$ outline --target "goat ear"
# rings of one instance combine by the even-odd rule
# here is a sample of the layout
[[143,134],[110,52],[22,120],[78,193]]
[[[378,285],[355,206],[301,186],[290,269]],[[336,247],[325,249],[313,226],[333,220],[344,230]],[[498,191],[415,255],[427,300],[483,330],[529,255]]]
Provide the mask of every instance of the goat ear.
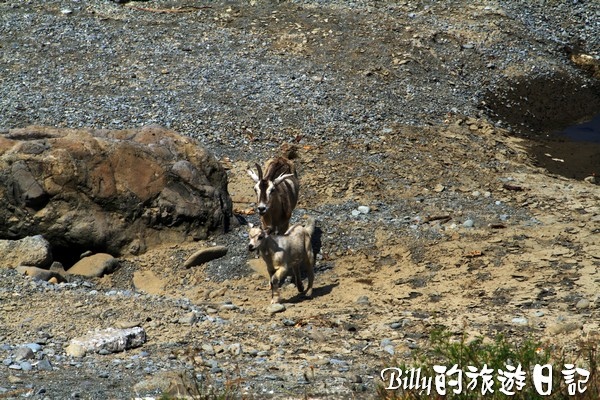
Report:
[[282,182],[284,180],[295,175],[291,174],[285,174],[280,176],[273,181],[274,186],[276,186]]
[[258,175],[251,170],[247,170],[248,175],[249,175],[257,184],[260,180],[258,176]]

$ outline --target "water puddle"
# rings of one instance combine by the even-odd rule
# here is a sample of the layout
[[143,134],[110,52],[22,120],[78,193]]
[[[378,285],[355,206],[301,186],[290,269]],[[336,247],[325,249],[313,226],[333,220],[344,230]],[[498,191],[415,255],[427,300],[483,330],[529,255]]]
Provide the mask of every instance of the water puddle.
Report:
[[580,124],[568,127],[564,130],[558,133],[559,137],[561,136],[565,137],[570,140],[576,142],[581,142],[600,143],[600,112],[596,115],[589,121],[584,122]]
[[485,99],[487,110],[493,120],[511,128],[515,135],[529,140],[529,152],[535,159],[537,164],[552,173],[580,180],[590,176],[597,176],[597,180],[600,184],[600,84],[597,80],[594,84],[563,74],[554,74],[549,76],[530,78],[526,77],[509,81],[498,91],[487,95]]

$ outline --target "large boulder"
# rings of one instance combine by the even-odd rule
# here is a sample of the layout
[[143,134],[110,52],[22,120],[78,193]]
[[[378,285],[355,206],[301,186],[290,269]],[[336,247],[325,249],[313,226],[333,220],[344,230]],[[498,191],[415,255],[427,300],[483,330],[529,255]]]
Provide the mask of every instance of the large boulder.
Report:
[[26,128],[10,130],[0,136],[0,239],[15,239],[41,234],[51,243],[55,252],[70,252],[77,255],[87,250],[108,252],[114,255],[143,252],[147,247],[162,241],[181,241],[187,238],[204,239],[212,231],[228,228],[232,214],[231,200],[227,191],[227,174],[215,158],[196,140],[156,126],[127,130],[62,129],[32,126]]

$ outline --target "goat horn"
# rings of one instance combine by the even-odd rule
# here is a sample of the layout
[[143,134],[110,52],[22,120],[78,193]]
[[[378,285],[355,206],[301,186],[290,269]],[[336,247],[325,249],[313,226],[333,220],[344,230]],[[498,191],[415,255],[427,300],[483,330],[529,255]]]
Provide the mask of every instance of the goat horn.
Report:
[[258,174],[259,179],[262,180],[263,178],[263,173],[261,168],[259,164],[257,163],[255,163],[255,164]]

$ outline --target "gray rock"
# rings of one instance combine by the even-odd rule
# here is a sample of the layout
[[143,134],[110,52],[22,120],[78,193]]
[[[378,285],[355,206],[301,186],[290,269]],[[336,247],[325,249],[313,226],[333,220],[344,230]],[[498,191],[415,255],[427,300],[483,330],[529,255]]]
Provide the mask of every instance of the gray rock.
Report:
[[184,266],[185,268],[189,268],[195,266],[201,265],[215,259],[220,258],[226,255],[228,250],[226,246],[215,246],[199,250],[193,254],[185,261]]
[[138,347],[144,344],[146,340],[146,334],[143,328],[138,327],[127,329],[121,329],[109,328],[102,330],[91,332],[83,336],[72,339],[67,349],[67,354],[77,357],[81,353],[81,349],[86,350],[83,352],[93,352],[98,353],[103,350],[109,353],[115,353]]
[[33,369],[33,367],[31,363],[27,361],[23,361],[19,363],[21,370],[25,371],[29,371]]
[[360,206],[356,209],[362,214],[367,214],[371,211],[370,207],[366,206]]
[[53,367],[49,360],[46,358],[42,358],[36,365],[36,366],[38,370],[47,371],[52,371],[53,369]]
[[463,227],[470,228],[474,226],[474,221],[472,219],[468,219],[463,222]]
[[524,325],[522,326],[528,325],[528,319],[523,317],[516,317],[512,319],[512,321],[513,323],[519,325]]
[[51,245],[45,238],[40,235],[36,235],[17,240],[0,240],[0,268],[4,267],[13,268],[20,266],[26,266],[42,268],[47,268],[52,262]]
[[26,346],[21,346],[23,347],[19,347],[14,351],[13,356],[14,360],[18,362],[20,361],[27,360],[34,358],[34,354],[33,350]]
[[42,346],[38,343],[28,343],[24,345],[29,348],[35,353],[42,350]]
[[357,304],[368,305],[370,305],[370,301],[368,297],[369,296],[362,295],[364,296],[359,296],[356,301]]

